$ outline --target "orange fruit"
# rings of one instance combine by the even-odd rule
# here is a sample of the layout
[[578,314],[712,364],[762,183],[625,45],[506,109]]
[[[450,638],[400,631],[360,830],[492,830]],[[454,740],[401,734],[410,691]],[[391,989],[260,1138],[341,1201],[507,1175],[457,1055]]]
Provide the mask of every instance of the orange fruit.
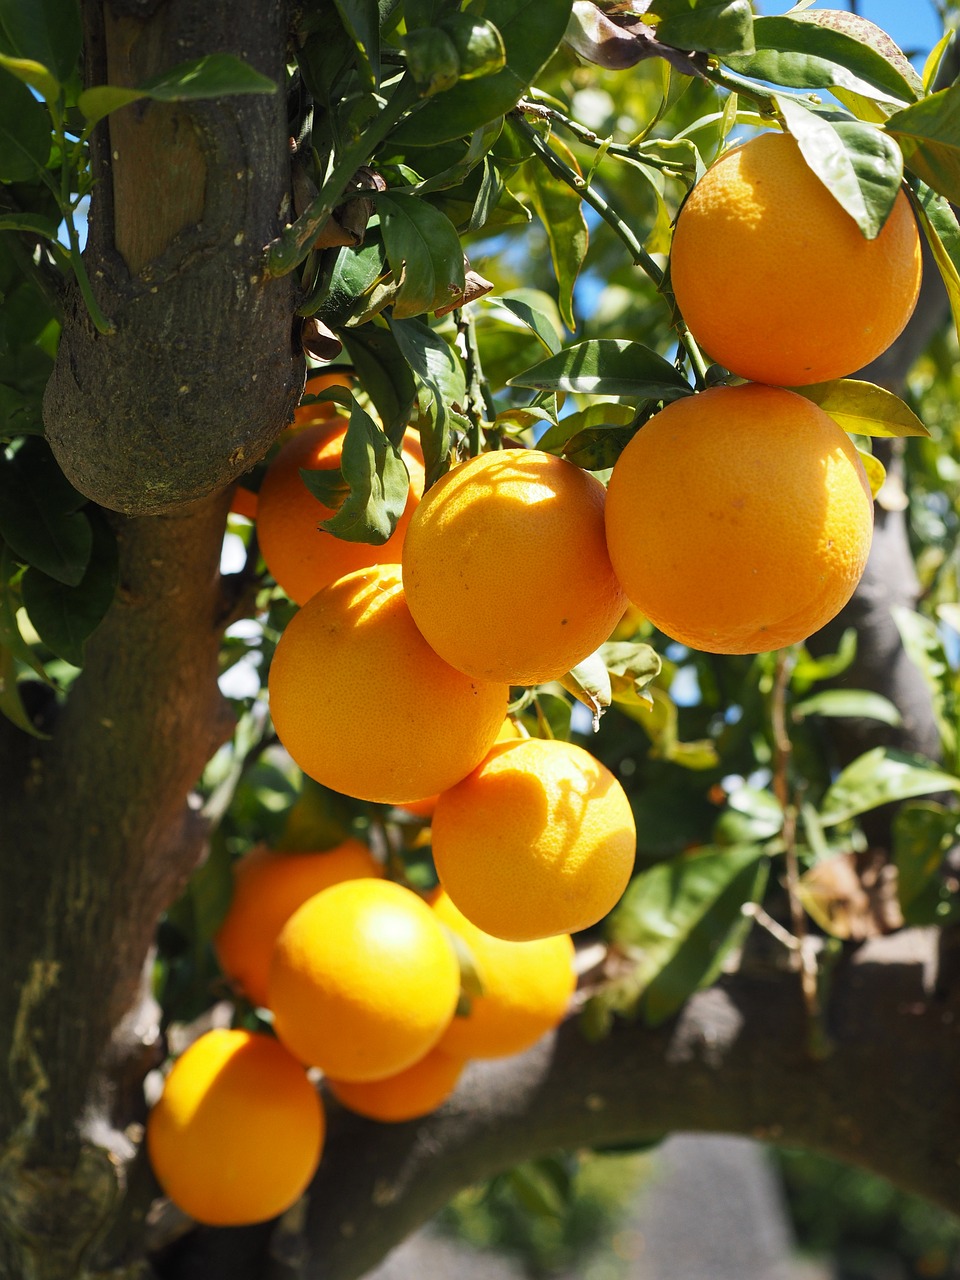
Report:
[[344,575],[371,564],[398,562],[406,529],[423,489],[423,463],[416,436],[408,431],[401,453],[411,479],[406,507],[392,535],[381,545],[347,541],[317,527],[335,513],[310,493],[299,471],[333,470],[338,467],[348,422],[342,417],[330,417],[304,427],[285,441],[265,472],[257,498],[257,535],[264,562],[277,583],[295,603],[303,604],[322,587]]
[[319,1162],[325,1133],[325,1118],[321,1102],[301,1065],[272,1037],[243,1030],[214,1029],[197,1038],[175,1062],[160,1097],[149,1113],[146,1130],[147,1151],[155,1174],[166,1195],[188,1215],[200,1222],[221,1227],[248,1224],[273,1218],[293,1205],[305,1190]]
[[382,1122],[395,1123],[422,1117],[437,1109],[455,1089],[464,1066],[464,1059],[451,1056],[438,1048],[434,1048],[411,1066],[396,1074],[376,1081],[350,1082],[326,1078],[325,1083],[335,1098],[346,1108],[365,1117]]
[[558,678],[605,642],[627,604],[610,565],[603,534],[604,487],[596,478],[569,462],[541,451],[513,449],[482,454],[454,468],[427,492],[410,523],[402,554],[404,588],[412,616],[431,646],[451,665],[477,678],[531,686]]
[[715,360],[743,378],[786,386],[810,384],[850,375],[880,355],[901,332],[915,307],[921,279],[920,238],[908,200],[902,189],[878,237],[869,241],[806,163],[793,137],[770,131],[724,153],[697,184],[677,216],[669,269],[676,302],[693,336]]
[[440,883],[460,912],[477,927],[497,938],[520,941],[573,932],[595,924],[612,909],[625,889],[633,867],[637,834],[631,808],[623,789],[607,768],[581,747],[567,742],[530,739],[496,745],[474,771],[440,796],[432,822],[432,851]]
[[311,896],[336,883],[347,880],[382,876],[382,868],[364,844],[349,838],[338,847],[322,852],[275,852],[261,846],[246,855],[233,866],[233,896],[226,915],[213,940],[221,968],[255,1005],[266,1005],[269,966],[276,938],[289,916]]
[[437,1044],[456,1008],[460,985],[459,966],[452,946],[429,906],[410,890],[390,881],[370,879],[343,882],[319,893],[294,912],[281,931],[274,950],[269,979],[269,1001],[277,1036],[298,1059],[341,1081],[370,1081],[396,1074],[412,1065]]
[[[422,818],[427,819],[432,818],[439,796],[435,794],[419,800],[410,801],[400,805],[395,806]],[[494,742],[514,740],[523,736],[520,730],[512,719],[506,718]]]
[[231,513],[252,521],[256,520],[258,503],[258,497],[257,493],[239,483],[234,490],[229,510]]
[[471,995],[468,1014],[454,1017],[440,1041],[440,1050],[464,1058],[491,1058],[516,1054],[528,1048],[562,1021],[576,986],[573,942],[568,933],[518,943],[496,938],[473,925],[454,905],[447,894],[441,891],[431,904],[440,921],[463,941],[469,951],[483,994]]
[[474,680],[451,667],[431,649],[409,616],[398,565],[379,565],[350,574],[320,591],[290,620],[275,650],[269,676],[270,707],[276,731],[285,748],[303,771],[329,788],[362,799],[398,805],[420,799],[451,786],[478,764],[497,737],[508,706],[509,686]]
[[851,439],[823,410],[798,394],[779,388],[752,384],[715,388],[668,405],[641,428],[619,457],[609,483],[606,526],[611,557],[629,598],[655,625],[673,639],[698,650],[727,654],[765,652],[805,639],[831,619],[850,598],[864,570],[872,536],[872,497],[865,473]]

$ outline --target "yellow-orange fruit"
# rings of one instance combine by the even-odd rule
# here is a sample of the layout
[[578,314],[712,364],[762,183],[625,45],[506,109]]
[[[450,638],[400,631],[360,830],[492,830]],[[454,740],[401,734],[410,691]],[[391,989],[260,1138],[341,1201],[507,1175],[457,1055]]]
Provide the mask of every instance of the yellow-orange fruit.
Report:
[[325,1082],[331,1093],[347,1109],[371,1119],[388,1123],[398,1123],[422,1117],[437,1109],[454,1091],[464,1066],[464,1061],[435,1048],[403,1071],[377,1081],[347,1082],[327,1077]]
[[433,651],[414,624],[406,604],[398,565],[371,567],[346,576],[316,594],[289,622],[277,646],[268,676],[271,713],[279,739],[302,770],[327,787],[362,799],[398,805],[434,794],[457,782],[481,760],[500,731],[508,704],[509,686],[472,679],[453,668]]
[[921,279],[920,241],[916,221],[902,189],[879,235],[869,241],[806,163],[795,140],[785,133],[764,133],[722,155],[700,180],[680,210],[673,238],[669,270],[676,301],[692,334],[712,358],[744,378],[785,386],[799,386],[847,376],[879,356],[901,332],[915,307]]
[[277,852],[258,846],[233,866],[233,896],[226,915],[213,939],[220,966],[254,1004],[266,1006],[268,973],[274,945],[282,927],[295,910],[316,893],[340,881],[382,876],[382,869],[367,847],[357,840],[349,839],[335,848],[320,852]]
[[757,653],[775,649],[807,638],[834,617],[851,596],[863,572],[871,542],[873,522],[871,489],[853,443],[832,418],[810,401],[786,389],[748,384],[716,388],[671,404],[644,425],[621,454],[610,478],[607,506],[607,536],[612,561],[630,599],[663,633],[692,648],[715,653]]
[[477,678],[531,686],[560,677],[606,641],[627,604],[610,565],[603,534],[604,488],[595,477],[563,459],[540,451],[512,449],[478,455],[456,467],[428,490],[409,525],[402,556],[404,586],[411,614],[431,646],[451,665]]
[[[437,794],[418,800],[412,801],[396,806],[421,818],[427,819],[432,817],[438,798]],[[520,730],[512,719],[506,718],[495,740],[497,742],[514,740],[523,736]]]
[[581,747],[562,741],[529,739],[496,745],[472,773],[440,796],[433,818],[432,849],[438,877],[449,898],[469,921],[494,937],[519,941],[572,932],[594,925],[613,908],[627,885],[635,859],[636,831],[630,804],[620,784],[607,768]]
[[162,1094],[148,1116],[146,1139],[150,1162],[163,1191],[188,1215],[211,1226],[234,1226],[264,1221],[286,1211],[304,1192],[319,1162],[325,1133],[323,1105],[300,1064],[273,1038],[243,1030],[216,1029],[203,1034],[178,1058],[166,1080]]
[[372,879],[343,882],[321,892],[298,909],[285,924],[275,945],[269,980],[269,1000],[277,1036],[298,1059],[341,1081],[370,1081],[394,1075],[411,1065],[436,1046],[455,1010],[460,988],[459,966],[452,946],[429,906],[413,892],[393,882]]
[[422,492],[424,476],[422,458],[417,437],[408,431],[401,454],[411,477],[407,503],[393,534],[381,545],[347,541],[317,527],[335,514],[309,491],[300,473],[302,468],[309,471],[335,470],[339,465],[347,424],[345,419],[333,417],[314,422],[291,435],[283,444],[265,472],[256,503],[257,536],[265,564],[280,587],[297,603],[304,604],[316,591],[348,573],[372,564],[398,562],[406,530]]
[[464,1058],[492,1058],[515,1054],[528,1048],[562,1021],[575,989],[574,946],[568,933],[518,943],[496,938],[473,925],[454,905],[447,894],[441,891],[430,904],[441,922],[462,940],[469,951],[483,994],[471,995],[467,1015],[454,1017],[439,1044],[440,1050]]

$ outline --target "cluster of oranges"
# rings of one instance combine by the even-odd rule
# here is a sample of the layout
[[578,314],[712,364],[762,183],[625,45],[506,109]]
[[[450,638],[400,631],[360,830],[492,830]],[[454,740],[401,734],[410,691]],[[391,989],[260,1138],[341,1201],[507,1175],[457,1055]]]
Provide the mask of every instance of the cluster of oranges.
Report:
[[[856,448],[832,418],[793,388],[848,375],[885,349],[907,321],[920,285],[916,222],[901,192],[878,238],[868,241],[806,165],[791,137],[769,133],[728,152],[707,172],[679,213],[671,262],[672,291],[691,334],[736,376],[732,383],[673,400],[646,422],[617,460],[608,484],[562,458],[532,448],[489,451],[457,465],[424,494],[423,456],[413,435],[402,446],[410,480],[407,506],[393,536],[381,547],[344,542],[316,528],[331,513],[304,487],[300,469],[336,469],[347,425],[330,405],[307,406],[265,474],[254,511],[262,555],[277,584],[300,606],[278,641],[268,678],[271,714],[280,741],[305,773],[339,793],[432,815],[432,851],[440,886],[432,901],[382,877],[379,864],[354,842],[324,854],[253,853],[238,865],[235,899],[216,943],[223,969],[253,1003],[271,1011],[276,1039],[236,1031],[204,1035],[175,1064],[147,1131],[154,1168],[171,1197],[204,1222],[250,1222],[249,1187],[262,1189],[256,1216],[271,1216],[299,1196],[320,1156],[324,1112],[303,1068],[317,1069],[341,1103],[375,1119],[400,1120],[424,1114],[450,1093],[467,1059],[520,1051],[561,1019],[573,991],[572,933],[595,924],[616,904],[632,872],[636,835],[630,805],[615,776],[579,745],[504,732],[511,690],[557,680],[607,640],[629,602],[672,639],[716,653],[754,653],[803,640],[838,613],[863,573],[872,533],[872,495]],[[273,1158],[250,1157],[252,1093],[279,1114],[261,1123],[290,1146],[280,1177]],[[222,1165],[235,1171],[216,1180],[195,1150],[210,1143]],[[229,1115],[244,1136],[232,1145]]]

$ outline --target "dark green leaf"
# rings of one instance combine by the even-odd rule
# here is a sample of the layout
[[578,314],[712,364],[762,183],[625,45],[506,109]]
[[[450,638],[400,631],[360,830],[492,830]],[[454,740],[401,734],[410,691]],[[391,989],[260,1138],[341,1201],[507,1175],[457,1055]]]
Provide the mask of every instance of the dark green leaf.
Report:
[[739,73],[774,84],[799,89],[842,88],[868,97],[900,102],[913,102],[919,94],[901,69],[877,51],[846,32],[832,29],[809,20],[805,14],[756,18],[753,27],[756,50],[753,54],[727,56],[722,60]]
[[[637,415],[632,405],[609,401],[589,405],[583,410],[566,415],[547,430],[538,441],[538,448],[546,452],[554,452],[565,456],[576,452],[578,443],[584,443],[580,438],[589,436],[598,437],[610,432],[619,439],[625,428],[629,428]],[[618,452],[624,445],[619,442],[616,446]]]
[[0,555],[0,646],[9,651],[15,660],[29,667],[42,680],[50,682],[40,660],[22,636],[17,617],[22,601],[19,590],[10,583],[18,569],[8,548],[4,546]]
[[507,385],[528,387],[543,390],[630,397],[639,400],[674,400],[693,392],[679,370],[662,357],[642,344],[618,339],[592,339],[569,346],[560,353],[511,378]]
[[570,1199],[570,1180],[559,1160],[546,1158],[538,1161],[531,1161],[513,1168],[506,1176],[511,1191],[526,1211],[536,1218],[547,1218],[560,1219],[567,1210]]
[[927,239],[948,295],[955,328],[960,336],[960,224],[948,200],[923,183],[919,183],[917,191],[910,190],[910,195],[921,226]]
[[842,718],[860,718],[873,719],[891,726],[898,726],[903,722],[900,713],[894,704],[878,693],[864,690],[832,689],[822,691],[796,704],[793,708],[793,716],[799,719],[811,715]]
[[38,438],[30,438],[12,458],[0,459],[0,533],[17,557],[63,584],[74,586],[80,583],[90,560],[93,538],[87,512],[80,510],[86,501],[65,479],[46,443]]
[[632,429],[608,424],[600,427],[589,428],[578,432],[565,443],[562,453],[565,458],[586,470],[593,471],[606,471],[613,467],[632,437]]
[[115,536],[105,517],[98,509],[90,507],[89,517],[93,533],[93,545],[87,569],[78,585],[72,588],[34,568],[28,568],[22,579],[23,601],[31,621],[44,643],[59,656],[76,666],[82,666],[85,643],[102,619],[113,601],[118,579],[118,562]]
[[892,851],[898,874],[898,897],[907,923],[934,923],[934,921],[911,919],[911,910],[931,883],[939,881],[944,857],[956,840],[960,823],[957,812],[932,802],[903,805],[892,821]]
[[359,67],[363,78],[370,89],[379,89],[380,71],[380,32],[381,14],[377,0],[334,0],[345,29],[351,37],[357,49]]
[[57,240],[57,226],[52,219],[40,215],[27,212],[0,214],[0,231],[7,230],[23,231],[35,234],[51,240]]
[[28,715],[21,699],[15,660],[9,649],[0,644],[0,713],[20,729],[36,738],[47,738],[49,735],[40,732],[33,723]]
[[216,98],[237,94],[272,94],[278,92],[278,85],[241,58],[229,53],[214,53],[178,65],[166,72],[144,82],[140,88],[150,99],[165,101],[183,101]]
[[[354,401],[348,428],[343,442],[340,471],[347,490],[334,515],[320,523],[321,528],[347,541],[382,545],[391,536],[406,504],[409,491],[409,477],[400,452],[358,403]],[[308,489],[326,505],[332,505],[324,473],[301,468],[301,475]]]
[[441,28],[429,27],[412,31],[402,40],[402,47],[406,58],[407,66],[423,97],[430,97],[451,89],[459,78],[460,61],[455,47],[449,35]]
[[660,18],[656,30],[658,40],[673,47],[707,52],[716,55],[750,53],[754,47],[752,7],[748,0],[655,0],[645,17],[656,15]]
[[43,169],[49,156],[51,143],[50,124],[45,110],[23,82],[0,70],[0,181],[9,182],[28,181]]
[[391,331],[408,364],[418,379],[432,395],[433,420],[430,431],[420,430],[426,470],[425,484],[428,488],[447,468],[455,430],[460,425],[465,425],[465,420],[456,414],[454,406],[462,406],[466,398],[465,376],[461,363],[451,346],[422,321],[392,319]]
[[774,95],[777,105],[807,164],[857,224],[867,239],[874,239],[883,227],[901,187],[903,159],[900,150],[889,136],[874,126],[863,122],[836,118],[834,113],[817,112],[784,95]]
[[900,145],[906,166],[933,189],[955,203],[960,201],[960,84],[955,84],[891,116],[885,127]]
[[466,80],[488,76],[500,71],[506,64],[506,51],[502,36],[493,23],[466,13],[446,14],[441,21],[441,27],[450,38],[458,55],[460,78]]
[[60,81],[66,80],[74,69],[80,54],[82,37],[79,5],[76,0],[0,0],[0,50],[9,55],[33,60],[50,69]]
[[646,1021],[655,1026],[678,1011],[690,994],[715,980],[728,956],[741,942],[751,923],[741,911],[745,903],[760,901],[769,868],[760,846],[748,844],[722,847],[707,846],[659,864],[635,876],[609,922],[609,933],[615,943],[635,949],[640,953],[638,983],[642,993],[640,1008]]
[[463,251],[458,234],[448,218],[430,205],[414,196],[395,194],[381,197],[378,203],[382,236],[392,270],[401,283],[394,302],[393,314],[396,319],[406,319],[445,305],[463,295],[464,281]]
[[793,389],[815,403],[834,419],[841,428],[849,433],[883,438],[916,436],[929,437],[930,433],[914,412],[897,396],[887,389],[865,381],[846,378]]
[[544,312],[533,305],[529,299],[531,295],[537,297],[532,290],[526,291],[513,291],[498,295],[496,300],[499,305],[507,309],[525,325],[533,331],[550,353],[556,355],[561,349],[561,342],[555,326]]
[[496,27],[502,36],[506,52],[506,65],[496,74],[479,79],[460,81],[449,91],[434,99],[396,131],[394,138],[401,145],[429,146],[471,134],[474,130],[512,109],[561,42],[569,18],[572,0],[487,0],[481,17]]
[[378,281],[389,275],[385,252],[378,227],[368,228],[364,244],[357,248],[345,247],[338,250],[325,294],[315,314],[331,328],[338,329],[361,312]]
[[368,324],[356,329],[343,329],[340,334],[360,382],[375,406],[388,436],[395,444],[399,442],[409,421],[416,396],[416,387],[407,361],[392,333],[386,328],[373,324]]
[[[551,173],[537,157],[522,166],[521,179],[526,185],[529,197],[546,233],[558,286],[558,299],[561,315],[567,328],[573,331],[576,327],[573,305],[574,287],[588,249],[589,234],[580,193]],[[575,156],[555,138],[550,145],[572,170],[579,172]]]
[[960,792],[960,779],[939,769],[929,760],[890,748],[878,747],[859,757],[846,767],[831,785],[824,798],[820,814],[822,825],[827,826],[842,822],[884,804],[945,791]]

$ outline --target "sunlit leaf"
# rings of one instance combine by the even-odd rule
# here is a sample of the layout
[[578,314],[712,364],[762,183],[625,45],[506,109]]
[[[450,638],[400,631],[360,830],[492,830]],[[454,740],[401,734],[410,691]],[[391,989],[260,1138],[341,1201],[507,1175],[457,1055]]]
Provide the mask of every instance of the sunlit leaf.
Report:
[[[573,308],[574,287],[587,252],[589,235],[580,194],[550,172],[540,160],[535,158],[523,166],[522,177],[527,186],[529,196],[546,232],[555,274],[558,282],[560,312],[568,329],[575,330],[576,324]],[[556,138],[550,144],[552,150],[559,155],[570,168],[579,173],[579,166],[572,152]]]
[[631,397],[641,399],[673,400],[692,393],[692,389],[674,365],[642,344],[619,339],[593,339],[571,345],[558,354],[511,378],[507,384],[544,390]]
[[960,201],[960,85],[954,84],[891,116],[885,126],[901,148],[906,166],[932,188],[955,203]]
[[656,33],[658,40],[678,48],[705,51],[715,55],[751,52],[754,47],[752,7],[748,0],[655,0],[644,15],[645,20],[657,17]]
[[869,382],[848,378],[794,388],[797,393],[812,401],[830,415],[844,431],[854,434],[883,438],[917,436],[929,437],[930,433],[919,418],[898,396],[886,389]]
[[382,197],[378,203],[381,231],[391,267],[401,283],[392,308],[395,319],[410,318],[444,305],[462,295],[464,286],[463,249],[454,227],[446,217],[428,203],[410,195],[396,194]]
[[945,791],[960,792],[960,778],[944,772],[929,760],[887,747],[877,747],[859,757],[846,767],[830,786],[824,798],[820,812],[821,822],[826,826],[837,824],[887,803]]
[[874,691],[846,689],[831,689],[821,691],[795,704],[792,710],[793,717],[798,719],[813,715],[829,717],[873,719],[891,726],[898,726],[903,722],[900,712],[890,700]]

